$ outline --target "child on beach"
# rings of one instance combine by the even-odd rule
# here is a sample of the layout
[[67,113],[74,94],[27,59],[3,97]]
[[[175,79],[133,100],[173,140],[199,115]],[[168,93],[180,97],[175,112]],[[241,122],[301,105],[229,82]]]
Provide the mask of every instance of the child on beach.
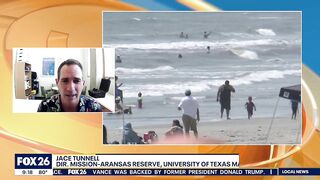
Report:
[[245,106],[247,110],[248,114],[248,118],[250,121],[251,116],[252,118],[253,112],[253,108],[256,112],[256,108],[255,105],[252,101],[252,97],[250,95],[248,98],[248,102],[246,102]]
[[138,108],[142,108],[142,94],[140,91],[138,94],[138,100],[137,98],[138,104]]

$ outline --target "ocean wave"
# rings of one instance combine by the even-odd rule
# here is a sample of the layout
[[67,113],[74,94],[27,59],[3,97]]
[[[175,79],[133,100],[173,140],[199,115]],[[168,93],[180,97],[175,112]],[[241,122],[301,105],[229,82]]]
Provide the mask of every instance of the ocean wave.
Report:
[[174,70],[174,68],[170,66],[160,66],[158,67],[149,69],[143,68],[145,69],[137,68],[120,68],[122,67],[116,68],[116,73],[129,74],[137,74],[149,72],[162,71],[170,71]]
[[220,34],[224,36],[233,37],[233,36],[242,37],[247,37],[251,34],[236,32],[221,32]]
[[187,89],[191,89],[192,93],[196,93],[211,89],[212,88],[208,85],[207,81],[201,81],[197,82],[193,81],[188,81],[190,82],[184,82],[183,84],[180,82],[174,83],[168,84],[170,83],[157,84],[153,83],[147,84],[139,84],[133,85],[129,87],[127,86],[123,87],[124,97],[137,97],[137,92],[141,91],[144,97],[145,96],[167,96],[180,94],[183,95],[185,90]]
[[161,73],[166,71],[158,71],[158,73],[156,73],[152,71],[145,73],[137,73],[133,72],[133,73],[128,72],[122,73],[124,72],[118,73],[117,74],[122,77],[120,78],[127,81],[137,80],[141,80],[142,81],[147,79],[152,79],[155,81],[163,79],[171,79],[174,72],[174,78],[178,78],[183,79],[187,77],[190,77],[194,79],[200,79],[198,80],[205,79],[221,79],[222,77],[231,76],[233,73],[228,74],[224,72],[198,72],[187,70],[182,70],[178,71],[177,69],[174,69],[168,73]]
[[141,21],[141,19],[136,17],[133,17],[135,18],[131,18],[136,21]]
[[265,61],[273,63],[282,62],[286,62],[281,58],[270,58],[272,59],[268,59]]
[[272,70],[268,71],[259,71],[253,72],[248,75],[244,76],[240,78],[235,78],[232,80],[232,84],[236,86],[239,85],[249,85],[255,82],[269,81],[270,80],[275,79],[279,79],[283,78],[287,75],[301,75],[301,70],[287,70],[283,71],[277,70]]
[[247,50],[242,50],[230,49],[230,53],[231,52],[236,55],[242,58],[251,60],[255,60],[259,59],[258,54],[256,52]]
[[[148,83],[129,85],[123,87],[124,95],[126,97],[132,98],[137,97],[137,92],[142,92],[144,96],[174,96],[180,93],[182,97],[185,89],[191,89],[192,93],[199,93],[211,90],[216,89],[223,84],[226,78],[220,79],[204,80],[196,81],[194,80],[181,83],[182,82],[170,83],[159,83],[157,84],[153,82],[152,83]],[[270,70],[268,71],[242,72],[235,72],[233,77],[228,78],[233,86],[250,85],[259,82],[269,81],[274,79],[278,79],[285,78],[285,76],[293,76],[291,75],[300,76],[301,74],[301,70],[287,70],[283,71],[279,70]]]
[[277,34],[271,29],[256,29],[256,32],[261,35],[268,36],[274,36]]
[[123,49],[127,49],[132,50],[130,49],[141,50],[170,50],[191,49],[201,49],[201,50],[207,47],[208,46],[212,47],[214,49],[227,49],[227,50],[231,48],[243,48],[253,46],[258,46],[267,45],[271,46],[288,45],[289,43],[288,41],[282,40],[265,39],[253,40],[238,40],[232,39],[234,40],[222,41],[214,41],[216,42],[208,41],[187,41],[165,42],[151,43],[129,44],[105,44],[104,47],[116,48]]

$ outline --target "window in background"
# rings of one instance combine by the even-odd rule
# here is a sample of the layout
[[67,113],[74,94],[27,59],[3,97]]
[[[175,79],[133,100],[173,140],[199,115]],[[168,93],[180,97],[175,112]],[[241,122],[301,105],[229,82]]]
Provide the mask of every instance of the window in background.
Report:
[[43,58],[42,67],[42,75],[47,76],[54,76],[55,64],[55,59],[53,58]]

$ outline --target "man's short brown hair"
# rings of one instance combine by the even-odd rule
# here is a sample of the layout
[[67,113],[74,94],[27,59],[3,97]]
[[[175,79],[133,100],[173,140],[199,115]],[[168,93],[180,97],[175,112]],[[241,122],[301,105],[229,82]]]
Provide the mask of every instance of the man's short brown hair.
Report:
[[76,65],[80,67],[81,71],[83,71],[82,65],[81,64],[78,60],[72,59],[68,59],[66,60],[59,65],[57,72],[58,76],[58,81],[60,78],[60,73],[63,66],[65,65],[69,66],[70,65]]

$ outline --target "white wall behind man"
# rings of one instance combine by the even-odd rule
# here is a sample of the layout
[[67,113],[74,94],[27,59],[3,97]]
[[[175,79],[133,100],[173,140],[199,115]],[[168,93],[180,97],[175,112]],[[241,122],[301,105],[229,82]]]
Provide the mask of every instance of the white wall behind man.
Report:
[[94,49],[90,49],[90,58],[91,59],[90,63],[90,75],[91,79],[90,84],[90,89],[97,88],[97,90],[100,86],[101,80],[103,78],[110,78],[111,82],[110,88],[108,92],[110,95],[114,95],[114,90],[115,64],[115,49],[113,48],[108,48],[100,49],[102,48],[98,48]]

